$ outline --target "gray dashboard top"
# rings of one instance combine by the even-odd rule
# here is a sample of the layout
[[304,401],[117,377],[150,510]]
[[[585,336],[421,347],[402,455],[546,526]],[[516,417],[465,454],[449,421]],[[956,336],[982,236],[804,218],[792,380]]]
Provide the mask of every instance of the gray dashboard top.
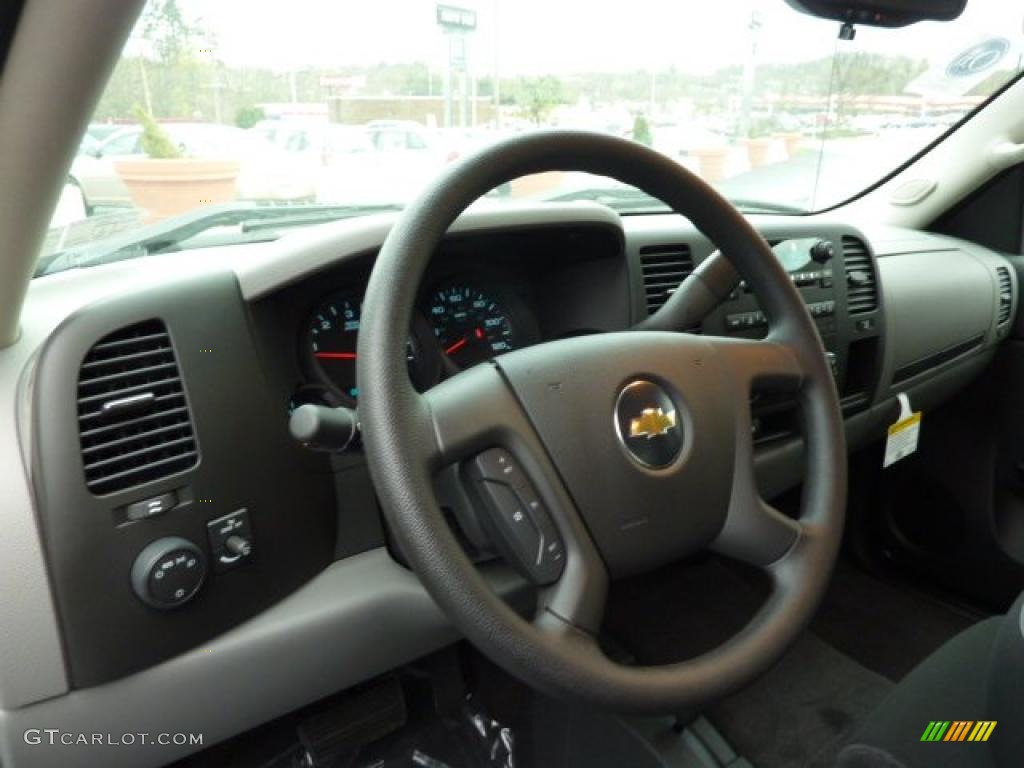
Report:
[[[40,757],[22,738],[24,728],[39,726],[86,732],[201,730],[211,743],[449,642],[455,635],[413,575],[396,565],[383,550],[337,563],[292,596],[209,645],[100,688],[69,692],[56,614],[48,582],[25,458],[29,453],[26,410],[32,396],[32,361],[39,347],[67,317],[104,298],[203,273],[234,271],[244,299],[255,300],[308,276],[380,247],[394,218],[390,214],[348,220],[290,233],[274,242],[182,252],[62,273],[34,281],[27,296],[19,341],[0,352],[0,508],[4,533],[0,544],[0,708],[0,762],[16,766]],[[588,223],[623,229],[627,240],[678,242],[702,238],[689,222],[675,215],[625,217],[595,203],[477,206],[457,221],[452,232],[476,232],[566,223]],[[888,305],[898,302],[906,270],[891,271],[885,265],[900,254],[942,251],[949,264],[968,271],[977,285],[984,283],[963,261],[992,270],[1003,258],[975,245],[905,229],[861,229],[881,257],[881,281]],[[101,759],[91,750],[61,750],[59,764],[157,765],[180,756],[164,750],[111,749]],[[813,226],[814,218],[751,217],[757,227],[777,229]]]

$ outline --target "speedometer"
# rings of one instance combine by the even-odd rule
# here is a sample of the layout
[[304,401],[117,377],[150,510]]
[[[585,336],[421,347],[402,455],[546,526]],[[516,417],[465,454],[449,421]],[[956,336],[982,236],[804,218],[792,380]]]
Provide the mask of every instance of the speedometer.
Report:
[[322,303],[313,316],[310,329],[310,348],[315,365],[324,378],[340,392],[354,400],[358,398],[355,372],[356,350],[361,310],[358,300],[351,296],[339,295]]
[[[361,319],[361,298],[359,294],[344,292],[326,298],[316,307],[307,325],[306,340],[309,357],[305,367],[318,382],[345,399],[347,404],[355,404],[359,396],[356,378],[357,345]],[[436,383],[440,372],[440,362],[435,354],[429,354],[431,342],[425,319],[417,312],[405,347],[410,378],[416,389],[423,390]],[[426,344],[428,354],[420,354]]]
[[489,292],[467,283],[453,283],[438,290],[431,296],[428,310],[429,320],[441,349],[451,362],[458,368],[467,368],[515,348],[515,328],[500,300]]

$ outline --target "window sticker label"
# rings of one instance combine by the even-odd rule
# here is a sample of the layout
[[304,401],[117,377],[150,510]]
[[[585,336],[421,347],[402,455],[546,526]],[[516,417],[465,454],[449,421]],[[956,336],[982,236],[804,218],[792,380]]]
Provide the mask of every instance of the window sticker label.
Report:
[[900,415],[895,423],[889,427],[884,456],[883,467],[886,468],[916,452],[918,445],[922,417],[922,413],[912,411],[908,396],[904,393],[899,393],[898,398],[901,409]]

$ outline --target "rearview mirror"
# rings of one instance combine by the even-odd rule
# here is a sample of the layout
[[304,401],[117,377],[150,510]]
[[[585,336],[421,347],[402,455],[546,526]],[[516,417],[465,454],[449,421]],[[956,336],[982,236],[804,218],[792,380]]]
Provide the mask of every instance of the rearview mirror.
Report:
[[967,0],[785,0],[789,5],[802,12],[824,18],[857,25],[867,25],[885,27],[900,27],[926,20],[941,21],[950,21],[960,16],[966,5]]

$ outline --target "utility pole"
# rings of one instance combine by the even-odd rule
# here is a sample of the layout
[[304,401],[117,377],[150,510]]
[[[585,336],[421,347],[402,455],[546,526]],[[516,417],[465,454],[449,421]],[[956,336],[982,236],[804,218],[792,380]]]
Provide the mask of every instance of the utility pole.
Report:
[[139,64],[143,94],[147,114],[153,117],[153,109],[151,92],[148,79],[147,70],[145,64],[145,56],[139,55]]
[[751,115],[753,107],[753,96],[756,80],[758,45],[760,33],[763,24],[759,10],[752,11],[748,29],[750,33],[750,54],[744,66],[742,85],[742,102],[740,120],[737,133],[742,137],[749,137],[751,128]]
[[494,122],[496,130],[501,128],[500,72],[499,59],[500,61],[500,37],[499,30],[500,0],[493,0],[493,38],[494,42],[493,47],[494,53],[492,90],[494,113]]

